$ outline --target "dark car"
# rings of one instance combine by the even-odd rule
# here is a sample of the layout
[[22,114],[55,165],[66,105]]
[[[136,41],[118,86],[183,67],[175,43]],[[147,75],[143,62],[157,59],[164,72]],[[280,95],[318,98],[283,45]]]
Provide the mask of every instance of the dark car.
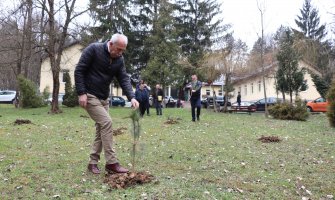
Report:
[[117,96],[111,96],[110,99],[110,106],[120,106],[124,107],[126,103],[125,99],[123,97]]
[[[225,103],[224,98],[223,96],[216,96],[216,105],[223,106],[224,106]],[[214,103],[213,96],[209,96],[208,98],[207,96],[207,101],[209,106],[213,106],[213,101]],[[227,104],[227,106],[231,106],[231,102],[228,101]]]
[[207,98],[203,98],[202,100],[201,98],[201,104],[203,108],[208,108],[209,105],[208,102]]
[[[256,111],[265,111],[265,98],[259,100],[255,102],[254,101],[254,105],[256,106]],[[267,100],[267,105],[268,107],[276,104],[279,103],[283,102],[283,100],[279,98],[273,97],[268,97]]]
[[250,114],[251,112],[255,112],[256,111],[256,107],[254,103],[255,102],[245,101],[241,101],[239,106],[237,102],[236,102],[232,104],[230,111],[233,112],[248,112]]

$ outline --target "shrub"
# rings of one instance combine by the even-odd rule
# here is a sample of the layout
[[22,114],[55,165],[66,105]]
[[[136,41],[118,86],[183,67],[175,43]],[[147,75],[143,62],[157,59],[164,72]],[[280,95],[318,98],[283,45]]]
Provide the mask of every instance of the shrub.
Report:
[[42,97],[38,95],[37,85],[32,82],[21,75],[19,75],[18,78],[20,92],[19,103],[20,101],[20,106],[24,108],[34,108],[41,107],[44,105],[43,102]]
[[329,103],[328,109],[327,110],[327,114],[329,121],[331,127],[335,127],[335,80],[334,80],[329,90],[328,91],[327,95],[327,99]]
[[47,105],[48,103],[48,99],[50,95],[50,87],[48,86],[46,86],[43,91],[42,96],[44,104]]
[[65,83],[65,95],[64,95],[62,104],[69,107],[74,107],[80,104],[78,102],[78,97],[75,88],[72,87],[71,80],[70,76],[68,72],[67,71],[64,75]]
[[277,104],[269,108],[269,114],[275,118],[276,119],[289,120],[306,121],[308,117],[308,112],[307,112],[305,104],[299,99],[297,101],[296,99],[295,105],[290,104],[285,102],[286,103]]

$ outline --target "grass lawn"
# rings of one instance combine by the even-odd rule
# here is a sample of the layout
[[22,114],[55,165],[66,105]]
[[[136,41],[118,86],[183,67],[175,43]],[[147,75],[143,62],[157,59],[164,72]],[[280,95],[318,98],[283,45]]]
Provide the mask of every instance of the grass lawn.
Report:
[[[314,199],[334,199],[335,193],[335,129],[329,127],[325,114],[311,115],[306,122],[266,119],[262,113],[246,114],[231,114],[215,113],[203,109],[200,122],[192,122],[190,110],[173,108],[163,109],[163,116],[156,116],[153,108],[150,116],[146,116],[140,121],[142,130],[136,168],[137,171],[148,171],[157,178],[154,182],[126,189],[110,190],[109,186],[103,183],[104,174],[96,176],[86,172],[90,148],[95,132],[94,124],[83,109],[62,107],[63,113],[55,115],[48,114],[49,107],[34,109],[16,109],[11,105],[0,104],[0,199],[169,199],[173,200],[182,199],[300,199],[307,197]],[[130,108],[112,108],[110,112],[114,128],[127,127],[127,133],[114,137],[116,150],[121,164],[130,167],[131,159],[132,138],[130,134],[130,118],[124,118],[130,115]],[[263,143],[258,140],[261,136],[278,136],[282,141],[278,143]],[[164,124],[169,116],[180,119],[178,124]],[[14,125],[16,119],[30,120],[32,124]],[[103,155],[99,165],[103,170],[104,162]]]

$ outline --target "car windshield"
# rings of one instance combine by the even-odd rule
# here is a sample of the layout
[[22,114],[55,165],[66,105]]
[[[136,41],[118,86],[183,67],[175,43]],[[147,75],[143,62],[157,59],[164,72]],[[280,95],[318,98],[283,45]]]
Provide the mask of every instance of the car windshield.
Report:
[[316,99],[315,102],[326,102],[326,100],[325,99],[321,97],[321,98]]

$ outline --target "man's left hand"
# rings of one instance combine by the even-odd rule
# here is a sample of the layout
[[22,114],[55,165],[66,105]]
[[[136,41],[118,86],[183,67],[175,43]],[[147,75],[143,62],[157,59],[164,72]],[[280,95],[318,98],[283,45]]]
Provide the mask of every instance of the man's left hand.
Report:
[[139,107],[139,102],[134,98],[132,98],[131,101],[132,107],[136,109]]

